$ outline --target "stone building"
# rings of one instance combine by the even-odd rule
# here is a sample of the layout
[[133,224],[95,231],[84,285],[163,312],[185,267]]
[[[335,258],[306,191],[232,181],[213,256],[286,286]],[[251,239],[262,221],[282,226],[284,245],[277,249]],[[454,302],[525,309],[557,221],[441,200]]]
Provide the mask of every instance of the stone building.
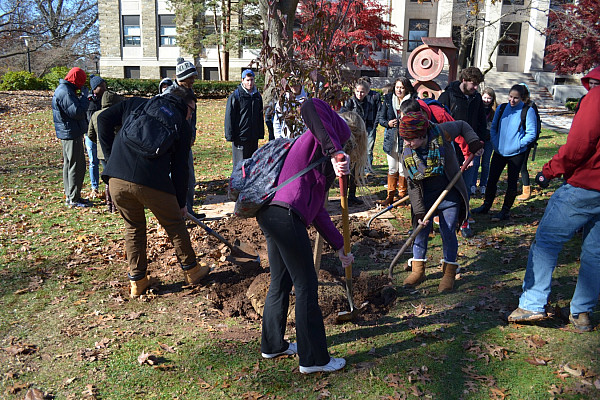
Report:
[[[474,32],[466,42],[462,41],[466,50],[468,62],[483,69],[487,67],[489,58],[497,71],[538,73],[549,69],[543,61],[546,38],[541,32],[547,25],[546,11],[550,6],[550,0],[499,0],[494,3],[490,0],[484,0],[477,15],[472,15],[465,0],[379,0],[389,6],[391,11],[387,17],[395,26],[395,30],[407,40],[403,52],[386,55],[392,60],[390,67],[375,74],[371,71],[362,71],[363,74],[393,77],[404,73],[409,53],[422,43],[421,36],[454,37],[456,43],[460,43],[461,32]],[[173,11],[169,9],[167,0],[98,0],[101,50],[100,74],[107,77],[153,78],[174,76],[176,58],[182,56],[191,61],[191,55],[183,53],[177,44]],[[207,48],[205,54],[196,61],[201,79],[218,79],[216,48]],[[230,76],[234,81],[238,71],[243,70],[258,53],[258,49],[243,48],[230,57]],[[496,44],[501,36],[506,36],[502,43]]]

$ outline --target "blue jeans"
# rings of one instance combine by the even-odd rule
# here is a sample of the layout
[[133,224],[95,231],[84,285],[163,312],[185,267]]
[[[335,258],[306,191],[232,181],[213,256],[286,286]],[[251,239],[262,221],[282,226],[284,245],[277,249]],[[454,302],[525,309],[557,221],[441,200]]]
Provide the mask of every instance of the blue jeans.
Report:
[[[458,243],[456,233],[458,226],[458,221],[460,206],[458,203],[443,200],[440,204],[437,210],[437,214],[439,217],[439,227],[443,245],[443,252],[444,260],[448,262],[456,262],[458,249]],[[413,246],[413,257],[416,259],[425,259],[427,250],[428,240],[430,230],[429,225],[421,230],[415,239]],[[428,208],[433,204],[425,204]]]
[[99,185],[99,160],[97,156],[97,144],[90,140],[86,134],[85,137],[85,143],[88,155],[89,163],[89,172],[92,189],[98,189]]
[[[490,141],[484,141],[484,153],[479,157],[474,157],[474,163],[473,167],[474,171],[478,171],[481,164],[481,171],[479,181],[479,187],[487,186],[488,177],[489,175],[490,163],[491,155],[492,157],[493,146]],[[466,188],[470,190],[470,186],[477,186],[477,172],[475,172],[469,185],[468,183]]]
[[583,239],[578,280],[570,307],[571,314],[576,315],[583,312],[591,312],[596,304],[600,293],[600,249],[598,245],[600,241],[600,191],[588,190],[565,184],[554,193],[549,201],[543,217],[539,224],[534,241],[530,248],[527,266],[523,284],[523,292],[520,298],[519,307],[528,311],[543,312],[550,293],[552,274],[557,262],[558,255],[565,243],[570,240],[577,230],[583,227]]
[[368,132],[367,139],[368,161],[368,166],[372,168],[373,162],[373,155],[374,147],[376,140],[376,135],[377,125],[376,124],[370,132]]

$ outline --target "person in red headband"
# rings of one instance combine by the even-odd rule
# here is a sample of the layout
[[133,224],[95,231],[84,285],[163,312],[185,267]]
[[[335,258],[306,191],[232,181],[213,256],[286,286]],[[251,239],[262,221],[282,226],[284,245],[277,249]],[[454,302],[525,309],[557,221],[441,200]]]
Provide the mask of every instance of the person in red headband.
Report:
[[86,117],[86,113],[89,106],[88,94],[89,90],[84,86],[87,78],[86,73],[78,67],[74,67],[67,74],[64,79],[60,79],[59,84],[54,93],[52,101],[53,118],[55,127],[56,137],[61,140],[63,155],[63,181],[66,205],[70,207],[89,207],[90,203],[80,197],[86,170],[84,147],[84,135],[87,131],[88,126]]
[[[413,213],[413,225],[416,229],[417,224],[426,224],[430,221],[423,221],[426,214],[456,174],[460,173],[460,167],[453,145],[454,138],[461,135],[468,144],[470,152],[479,155],[483,152],[483,144],[468,123],[461,121],[455,121],[438,124],[429,121],[422,111],[407,111],[398,122],[398,131],[404,143],[399,155],[407,178],[407,186]],[[458,241],[455,233],[468,214],[469,200],[466,186],[463,179],[459,179],[437,208],[444,257],[442,261],[443,276],[438,288],[439,293],[453,290],[457,267]],[[425,269],[429,229],[422,229],[413,242],[413,257],[407,261],[413,272],[404,280],[404,285],[408,287],[415,286],[426,280]]]

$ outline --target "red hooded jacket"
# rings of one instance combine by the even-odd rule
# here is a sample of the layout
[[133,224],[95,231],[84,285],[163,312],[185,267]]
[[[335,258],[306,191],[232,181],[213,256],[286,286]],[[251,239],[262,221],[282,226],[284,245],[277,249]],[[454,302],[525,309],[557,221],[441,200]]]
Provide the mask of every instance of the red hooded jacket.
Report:
[[87,77],[85,72],[80,68],[76,67],[73,67],[67,74],[64,79],[69,82],[76,86],[80,90],[84,85],[86,81]]
[[548,180],[562,175],[570,185],[586,189],[600,191],[600,86],[590,90],[582,101],[579,111],[575,116],[565,145],[560,148],[558,152],[549,162],[544,165],[542,172]]

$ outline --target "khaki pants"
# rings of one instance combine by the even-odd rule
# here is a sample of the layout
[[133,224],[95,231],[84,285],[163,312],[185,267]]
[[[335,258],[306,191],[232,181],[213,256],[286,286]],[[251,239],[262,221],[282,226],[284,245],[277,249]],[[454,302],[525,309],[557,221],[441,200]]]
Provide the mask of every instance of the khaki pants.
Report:
[[138,184],[111,177],[109,184],[111,196],[114,204],[125,221],[125,242],[127,258],[129,269],[129,279],[136,281],[146,276],[147,265],[146,246],[146,221],[144,209],[148,208],[156,217],[167,233],[173,244],[179,261],[185,270],[196,264],[196,256],[191,244],[190,238],[175,195]]

